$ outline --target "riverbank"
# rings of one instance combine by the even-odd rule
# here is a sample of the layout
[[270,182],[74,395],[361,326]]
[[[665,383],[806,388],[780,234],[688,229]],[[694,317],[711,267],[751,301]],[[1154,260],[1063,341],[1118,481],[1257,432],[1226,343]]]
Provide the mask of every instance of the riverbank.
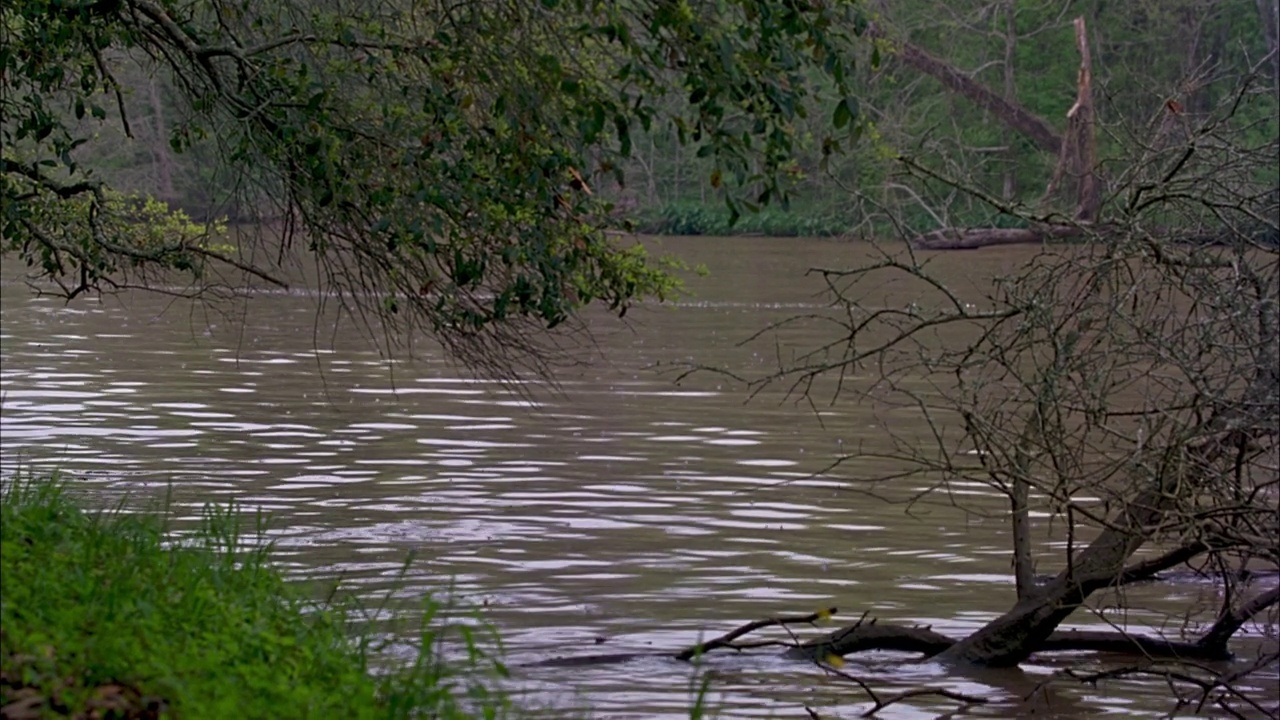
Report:
[[809,204],[786,210],[776,206],[766,206],[755,212],[745,212],[734,221],[730,212],[723,202],[703,203],[689,201],[668,203],[639,210],[633,219],[635,231],[644,234],[674,236],[717,236],[828,237],[839,237],[848,234],[855,225],[854,220],[840,209]]
[[506,702],[485,683],[505,671],[484,649],[485,642],[470,631],[459,633],[450,662],[442,658],[443,633],[424,620],[419,658],[387,672],[374,672],[375,639],[351,622],[353,607],[315,602],[269,563],[269,545],[241,533],[241,525],[252,520],[225,508],[208,508],[200,529],[173,546],[162,513],[86,512],[54,481],[14,481],[0,496],[0,716],[14,719],[56,716],[136,718],[303,718],[493,717],[506,715]]

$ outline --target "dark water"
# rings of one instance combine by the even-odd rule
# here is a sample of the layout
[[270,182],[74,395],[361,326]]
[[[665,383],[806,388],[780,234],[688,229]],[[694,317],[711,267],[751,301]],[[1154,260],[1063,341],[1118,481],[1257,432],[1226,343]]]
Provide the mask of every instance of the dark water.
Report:
[[[512,665],[565,654],[675,649],[756,618],[835,605],[849,618],[868,610],[884,620],[927,624],[959,636],[1008,607],[1013,597],[1003,499],[982,486],[954,489],[977,516],[942,502],[905,507],[858,492],[860,480],[895,470],[889,461],[856,458],[815,477],[841,454],[889,449],[887,427],[899,434],[928,430],[910,410],[876,413],[854,403],[812,406],[769,392],[747,404],[742,386],[708,373],[674,384],[673,368],[694,361],[757,376],[775,366],[779,355],[829,339],[821,322],[804,323],[786,336],[787,346],[737,344],[758,328],[793,315],[827,313],[809,267],[848,265],[868,252],[861,246],[787,239],[665,240],[665,249],[708,267],[710,276],[689,278],[691,295],[669,306],[638,308],[625,325],[591,319],[605,357],[564,375],[561,393],[530,385],[522,394],[471,378],[425,347],[411,361],[388,365],[350,329],[318,316],[314,296],[260,295],[230,307],[243,321],[146,294],[71,305],[35,298],[6,268],[0,316],[3,470],[56,468],[99,495],[160,496],[171,482],[175,502],[193,516],[205,501],[231,499],[270,511],[281,562],[296,576],[344,582],[372,599],[399,581],[407,597],[448,585],[500,627]],[[516,669],[529,702],[562,710],[590,707],[595,717],[688,717],[692,678],[688,667],[658,659],[595,667]],[[867,698],[848,681],[766,655],[715,659],[709,666],[713,703],[724,716],[803,717],[806,703],[829,717],[856,717]],[[1031,713],[1022,698],[1063,667],[1104,667],[1090,655],[1054,659],[1011,673],[966,677],[885,654],[853,658],[846,669],[888,694],[924,686],[988,696],[997,704],[976,714],[1006,717]],[[1096,689],[1059,679],[1036,695],[1035,716],[1158,716],[1171,710],[1171,694],[1162,680],[1116,680]],[[1078,626],[1178,627],[1188,604],[1211,612],[1216,599],[1213,587],[1181,583],[1132,590],[1128,601],[1146,609],[1077,615]],[[1027,249],[966,252],[936,266],[963,291],[1018,263]],[[886,710],[884,717],[932,717],[955,706],[948,701],[921,697]],[[911,302],[912,287],[882,286],[865,290],[887,305]],[[902,500],[921,490],[923,481],[906,480],[878,491],[886,500]],[[1042,531],[1040,550],[1050,555],[1062,542]]]

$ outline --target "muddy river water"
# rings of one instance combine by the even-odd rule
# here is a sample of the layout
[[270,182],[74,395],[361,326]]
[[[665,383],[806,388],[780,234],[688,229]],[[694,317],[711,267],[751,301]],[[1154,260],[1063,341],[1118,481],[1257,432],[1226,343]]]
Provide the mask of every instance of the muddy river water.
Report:
[[[242,321],[145,293],[69,305],[36,297],[6,267],[0,314],[3,472],[54,468],[97,497],[161,497],[170,487],[179,512],[193,518],[204,501],[232,499],[270,512],[278,560],[296,577],[343,582],[373,599],[398,582],[402,599],[452,586],[459,599],[479,605],[499,630],[525,702],[561,713],[607,717],[688,717],[693,675],[687,666],[661,659],[567,669],[519,666],[556,655],[678,648],[756,618],[834,605],[851,618],[863,612],[960,636],[1008,607],[1013,597],[1003,499],[972,487],[970,506],[991,508],[984,518],[943,504],[904,507],[894,502],[919,490],[909,482],[884,489],[882,502],[852,489],[860,473],[881,473],[874,460],[853,460],[828,473],[820,472],[849,448],[873,449],[883,441],[887,419],[850,402],[815,408],[768,393],[747,403],[744,387],[716,375],[698,375],[676,384],[671,367],[693,361],[757,375],[776,365],[779,350],[770,344],[738,345],[753,331],[791,315],[824,312],[820,280],[804,273],[810,267],[849,265],[869,252],[861,245],[777,238],[665,239],[657,244],[710,271],[688,279],[690,294],[670,305],[637,307],[624,325],[591,318],[604,357],[563,374],[560,393],[530,385],[523,394],[472,378],[426,346],[392,368],[358,337],[318,315],[315,297],[303,293],[252,297],[235,307]],[[1157,717],[1172,708],[1169,687],[1160,679],[1118,680],[1096,688],[1064,680],[1033,690],[1064,667],[1103,668],[1107,661],[1089,656],[1045,659],[1012,673],[959,677],[938,666],[882,654],[851,658],[846,669],[887,693],[929,686],[991,697],[997,706],[973,710],[978,716]],[[806,717],[805,704],[830,717],[856,717],[868,700],[850,681],[768,655],[722,657],[709,663],[710,703],[725,717]],[[1129,597],[1147,610],[1074,617],[1083,628],[1121,619],[1136,629],[1178,626],[1188,602],[1212,608],[1213,587],[1181,583],[1133,590]],[[992,249],[937,258],[936,269],[960,287],[973,287],[1026,259],[1027,249]],[[956,704],[925,696],[890,708],[883,717],[936,717]],[[796,346],[817,345],[830,329],[808,323],[787,337]],[[910,302],[907,290],[876,289],[884,303]],[[902,431],[918,420],[905,411],[889,419]]]

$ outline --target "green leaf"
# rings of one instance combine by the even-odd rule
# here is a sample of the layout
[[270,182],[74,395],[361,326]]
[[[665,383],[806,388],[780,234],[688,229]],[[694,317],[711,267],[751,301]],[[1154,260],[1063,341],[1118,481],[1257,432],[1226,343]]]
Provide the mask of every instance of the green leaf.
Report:
[[625,156],[629,156],[632,148],[632,143],[629,131],[629,125],[627,117],[620,113],[614,116],[614,123],[619,139],[620,153]]
[[856,35],[861,36],[865,33],[869,25],[869,21],[865,12],[860,10],[856,12],[854,19],[853,28]]
[[852,115],[849,110],[847,103],[842,100],[836,106],[833,115],[833,123],[836,129],[841,129],[848,125],[852,119]]

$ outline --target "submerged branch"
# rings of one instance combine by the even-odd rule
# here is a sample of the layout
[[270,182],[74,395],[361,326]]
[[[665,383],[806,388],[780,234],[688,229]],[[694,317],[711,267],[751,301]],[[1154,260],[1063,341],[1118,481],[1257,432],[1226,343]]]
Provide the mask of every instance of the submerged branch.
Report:
[[1280,604],[1280,585],[1251,599],[1237,608],[1224,611],[1221,615],[1196,644],[1206,650],[1226,653],[1227,642],[1240,628],[1254,616],[1275,605]]
[[[867,612],[852,624],[804,642],[775,640],[735,643],[738,639],[757,630],[769,627],[816,623],[834,613],[835,607],[802,616],[780,616],[750,622],[712,640],[691,646],[677,653],[653,652],[615,653],[551,658],[530,664],[541,667],[577,667],[620,663],[642,658],[666,658],[685,662],[719,649],[743,650],[779,646],[787,648],[782,657],[824,664],[859,652],[886,651],[917,653],[930,659],[957,645],[959,641],[925,626],[911,626],[867,620]],[[1150,659],[1213,661],[1228,659],[1232,656],[1225,644],[1177,641],[1128,633],[1123,631],[1057,631],[1035,644],[1031,652],[1087,651],[1135,655]],[[1273,590],[1240,607],[1233,615],[1246,618],[1233,626],[1222,621],[1214,626],[1229,637],[1249,617],[1277,602],[1277,592]]]
[[675,655],[676,660],[686,661],[714,650],[722,648],[738,649],[732,642],[738,638],[762,628],[773,626],[786,626],[792,624],[807,624],[812,625],[818,621],[829,617],[837,613],[837,608],[832,607],[803,616],[788,616],[769,618],[748,623],[730,632],[705,643],[698,643]]

